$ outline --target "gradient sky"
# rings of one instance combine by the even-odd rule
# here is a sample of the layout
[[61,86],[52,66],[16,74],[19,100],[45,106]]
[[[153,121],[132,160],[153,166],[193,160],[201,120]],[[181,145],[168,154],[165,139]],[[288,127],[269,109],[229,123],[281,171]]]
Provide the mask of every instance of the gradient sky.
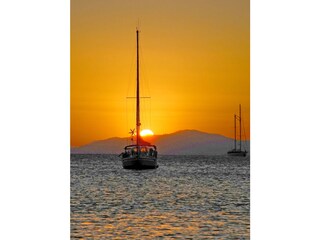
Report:
[[139,22],[141,45],[141,96],[151,96],[151,98],[142,100],[142,129],[149,128],[156,134],[163,134],[185,129],[193,129],[233,137],[233,114],[238,112],[238,103],[242,104],[243,118],[247,139],[250,133],[250,0],[71,0],[71,146],[78,146],[97,140],[113,137],[128,137],[129,128],[134,128],[134,100],[125,97],[134,96],[136,76],[135,63],[136,39],[135,30]]

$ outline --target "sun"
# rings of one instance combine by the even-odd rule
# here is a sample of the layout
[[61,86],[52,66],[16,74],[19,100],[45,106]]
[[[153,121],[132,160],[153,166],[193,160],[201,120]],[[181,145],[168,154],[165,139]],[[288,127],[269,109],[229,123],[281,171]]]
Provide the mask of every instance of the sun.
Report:
[[144,129],[140,132],[140,136],[144,137],[145,136],[151,136],[155,134],[149,129]]

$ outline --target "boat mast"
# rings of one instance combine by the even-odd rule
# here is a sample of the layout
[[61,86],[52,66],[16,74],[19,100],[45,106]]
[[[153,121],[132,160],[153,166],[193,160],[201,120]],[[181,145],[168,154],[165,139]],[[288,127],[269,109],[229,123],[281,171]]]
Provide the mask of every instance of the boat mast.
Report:
[[234,148],[236,151],[236,114],[234,114]]
[[240,152],[241,150],[241,104],[239,104],[239,115],[240,129]]
[[137,29],[136,28],[137,46],[137,81],[136,104],[136,120],[137,138],[136,143],[139,147],[140,129],[140,124],[141,126],[140,119],[140,101],[139,84],[139,30]]

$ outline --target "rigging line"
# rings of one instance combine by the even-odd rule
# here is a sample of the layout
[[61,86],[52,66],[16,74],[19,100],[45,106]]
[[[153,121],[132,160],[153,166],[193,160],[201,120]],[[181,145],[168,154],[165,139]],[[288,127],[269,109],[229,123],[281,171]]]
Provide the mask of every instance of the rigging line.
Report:
[[[132,122],[133,121],[131,111],[132,113],[132,101],[128,101],[128,99],[126,99],[126,117],[127,121],[126,125],[127,123],[126,130],[126,136],[127,136],[128,132],[131,128],[131,126],[129,126]],[[127,142],[127,145],[131,144],[131,136],[129,137],[126,137]],[[130,111],[130,115],[129,113]]]
[[148,126],[149,130],[150,128],[150,118],[149,105],[149,101],[146,101],[146,114],[147,112],[146,117],[148,119],[146,119]]
[[142,91],[140,91],[142,95],[147,96],[146,94],[145,87],[146,84],[144,83],[146,82],[145,79],[144,71],[143,56],[141,47],[141,43],[139,46],[140,47],[139,51],[140,55],[140,78],[141,82],[140,89]]
[[145,116],[144,111],[145,113],[145,108],[144,99],[141,99],[140,102],[141,105],[140,106],[141,114],[140,112],[141,116],[141,122],[142,126],[141,129],[144,129],[145,127]]
[[[140,56],[140,67],[141,65],[140,74],[141,78],[140,78],[142,81],[141,87],[141,91],[143,94],[147,96],[151,94],[149,82],[147,77],[148,73],[145,62],[143,43],[142,45],[140,40],[139,50]],[[145,99],[143,101],[142,112],[145,114],[142,114],[144,126],[150,128],[151,126],[151,98],[149,103],[150,108],[148,112],[148,104],[147,106],[148,101],[144,101]],[[150,98],[151,97],[144,97],[146,98]],[[148,113],[149,111],[149,115]]]
[[149,122],[149,125],[152,130],[152,124],[151,111],[152,113],[151,104],[151,97],[148,101],[148,107],[149,107],[148,111],[148,115],[149,119],[148,118]]
[[142,44],[140,48],[141,58],[141,63],[143,66],[141,73],[142,73],[144,84],[146,88],[146,94],[149,95],[150,95],[150,90],[148,78],[147,76],[148,76],[147,70],[144,57],[144,51],[142,46]]
[[141,101],[141,117],[142,123],[144,127],[143,126],[144,130],[146,128],[150,128],[150,113],[149,115],[150,106],[148,99],[144,98],[142,98]]
[[144,125],[146,129],[147,126],[147,120],[146,116],[147,118],[146,107],[146,102],[144,99],[143,103],[144,107],[143,105],[144,118],[144,122],[145,124]]
[[149,105],[149,119],[150,127],[152,130],[152,126],[150,125],[152,125],[151,118],[152,120],[151,115],[151,100],[150,98]]
[[[128,116],[127,103],[128,100],[126,98],[126,131],[128,128]],[[126,137],[126,142],[128,146],[129,144],[128,145],[128,140]]]
[[146,117],[145,115],[146,121],[146,126],[150,129],[149,113],[149,101],[146,100],[145,103],[145,109]]
[[142,48],[141,44],[140,43],[140,60],[141,66],[140,70],[141,80],[141,90],[142,94],[146,95],[145,88],[145,78],[144,69],[145,67],[143,61],[143,55],[141,47]]
[[147,113],[147,105],[145,104],[147,104],[145,99],[144,101],[144,114],[145,128],[148,128]]
[[[244,132],[244,136],[246,140],[247,139],[246,136],[245,128],[244,124],[244,120],[242,118],[242,123]],[[244,142],[247,149],[248,149],[247,142],[247,140],[245,142]]]
[[[144,53],[143,46],[141,49],[141,59],[143,67],[143,71],[142,72],[145,88],[144,88],[146,91],[146,95],[151,95],[150,86],[150,84],[148,76],[148,70],[145,63]],[[149,97],[149,101],[146,103],[150,103],[148,104],[150,105],[146,105],[146,111],[149,110],[148,113],[146,121],[148,121],[147,123],[149,128],[151,128],[152,123],[151,118],[152,120],[151,113],[151,97]],[[149,109],[147,109],[148,107],[149,106]]]
[[148,123],[148,127],[151,128],[151,104],[150,106],[151,102],[151,97],[147,97],[149,98],[145,99],[145,110],[146,120],[145,118],[147,125]]
[[[146,76],[147,74],[145,61],[144,56],[143,44],[141,44],[140,49],[140,56],[142,68],[141,67],[142,83],[142,92],[146,95],[150,95],[150,90],[148,78]],[[143,121],[144,119],[144,124],[146,128],[150,128],[151,123],[150,118],[151,118],[150,113],[148,110],[148,101],[143,101],[144,107],[143,105],[144,114],[145,112],[144,116]],[[149,98],[151,97],[146,97]],[[149,112],[149,114],[147,113]]]
[[132,78],[131,75],[133,70],[132,70],[135,65],[134,56],[135,58],[135,50],[134,52],[133,47],[131,47],[131,59],[130,66],[129,75],[127,79],[129,79],[126,81],[129,81],[129,84],[126,85],[128,86],[127,89],[126,96],[130,95],[129,94],[129,90],[131,89]]
[[[127,113],[127,119],[126,136],[128,136],[128,132],[131,128],[133,129],[135,128],[133,123],[134,123],[134,115],[132,113],[134,112],[135,106],[134,102],[132,101],[128,101],[130,100],[126,99]],[[131,136],[129,137],[127,137],[127,141],[130,145],[131,143]]]

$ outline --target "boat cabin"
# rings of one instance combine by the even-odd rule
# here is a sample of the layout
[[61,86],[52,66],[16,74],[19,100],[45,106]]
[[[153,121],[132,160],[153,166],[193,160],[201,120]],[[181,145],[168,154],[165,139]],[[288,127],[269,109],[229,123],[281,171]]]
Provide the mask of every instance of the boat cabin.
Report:
[[122,157],[124,158],[140,156],[138,157],[157,157],[157,149],[155,145],[138,145],[140,146],[134,145],[129,145],[124,148],[125,151],[122,153]]

